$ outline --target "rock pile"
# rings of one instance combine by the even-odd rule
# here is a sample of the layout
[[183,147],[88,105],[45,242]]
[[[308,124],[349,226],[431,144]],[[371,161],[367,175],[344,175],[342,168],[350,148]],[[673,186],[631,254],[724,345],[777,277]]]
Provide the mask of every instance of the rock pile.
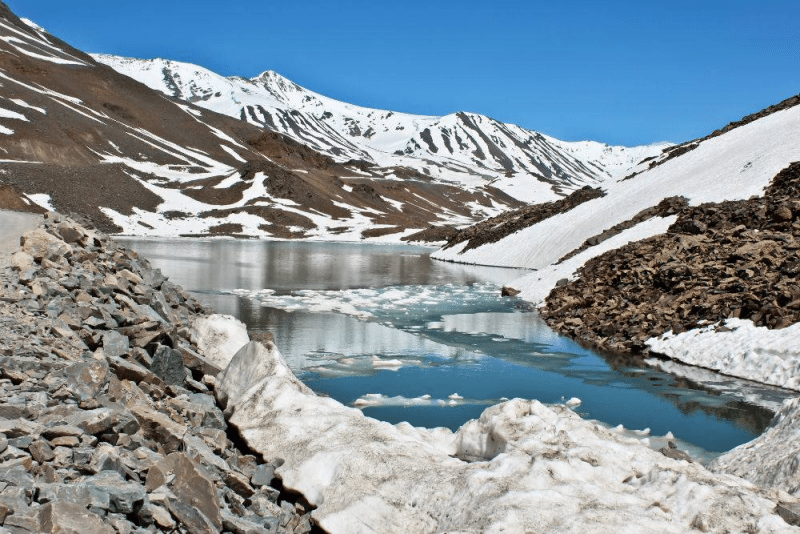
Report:
[[22,236],[22,249],[12,256],[12,269],[0,269],[2,288],[0,302],[0,532],[118,533],[169,532],[198,533],[303,533],[312,531],[308,504],[289,500],[273,470],[283,462],[275,458],[270,464],[246,450],[229,427],[212,394],[220,369],[189,340],[192,323],[205,312],[202,306],[131,250],[126,250],[104,236],[57,215],[48,214],[44,226]]
[[782,328],[800,321],[800,258],[800,163],[793,163],[774,178],[763,197],[683,208],[668,233],[628,245],[590,260],[579,270],[577,279],[554,289],[540,312],[549,325],[559,331],[612,351],[635,352],[645,351],[644,341],[670,330],[677,333],[733,317],[750,320],[758,326]]
[[603,189],[586,186],[557,201],[527,206],[516,210],[508,211],[495,217],[490,218],[459,231],[449,239],[444,249],[450,248],[464,242],[468,242],[462,252],[490,243],[496,242],[507,236],[558,214],[566,212],[583,203],[593,199],[605,196]]

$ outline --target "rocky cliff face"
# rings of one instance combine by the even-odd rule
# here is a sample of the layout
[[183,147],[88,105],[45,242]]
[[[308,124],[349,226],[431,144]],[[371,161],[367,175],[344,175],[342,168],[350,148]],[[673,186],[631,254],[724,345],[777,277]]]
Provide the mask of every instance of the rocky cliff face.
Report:
[[213,396],[220,361],[207,358],[193,340],[192,325],[208,311],[135,253],[119,246],[103,235],[50,213],[43,227],[24,234],[22,248],[11,257],[12,268],[0,268],[0,526],[0,532],[24,533],[45,532],[121,533],[140,532],[243,533],[308,532],[312,529],[307,505],[282,493],[273,471],[282,461],[276,457],[266,460],[242,447],[237,434],[231,432]]

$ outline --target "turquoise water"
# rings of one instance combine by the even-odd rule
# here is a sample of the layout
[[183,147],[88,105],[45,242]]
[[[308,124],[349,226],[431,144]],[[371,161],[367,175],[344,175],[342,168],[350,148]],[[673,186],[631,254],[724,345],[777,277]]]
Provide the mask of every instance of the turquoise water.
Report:
[[379,245],[216,240],[172,240],[124,239],[173,279],[220,312],[237,316],[253,330],[272,333],[281,352],[297,375],[317,392],[363,409],[365,414],[394,423],[404,421],[421,426],[444,426],[455,429],[501,399],[517,397],[536,399],[546,403],[561,403],[574,397],[582,400],[575,410],[585,417],[661,436],[669,433],[704,454],[726,451],[759,435],[770,421],[773,407],[790,393],[708,373],[704,376],[688,367],[683,378],[652,369],[639,359],[601,355],[555,333],[519,300],[499,297],[499,287],[524,273],[516,270],[455,265],[431,261],[425,248]]

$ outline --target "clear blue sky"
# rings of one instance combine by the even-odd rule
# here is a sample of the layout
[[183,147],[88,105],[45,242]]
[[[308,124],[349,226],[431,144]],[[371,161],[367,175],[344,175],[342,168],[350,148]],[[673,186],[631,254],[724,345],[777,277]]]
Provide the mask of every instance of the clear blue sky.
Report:
[[461,110],[478,112],[567,140],[593,139],[614,144],[642,144],[665,140],[678,142],[704,135],[720,126],[800,92],[800,1],[635,1],[567,0],[536,1],[406,0],[401,2],[372,0],[309,1],[209,0],[140,0],[133,2],[38,0],[6,0],[9,7],[82,50],[138,57],[160,57],[196,63],[225,75],[253,76],[271,68],[312,90],[359,105],[439,116]]

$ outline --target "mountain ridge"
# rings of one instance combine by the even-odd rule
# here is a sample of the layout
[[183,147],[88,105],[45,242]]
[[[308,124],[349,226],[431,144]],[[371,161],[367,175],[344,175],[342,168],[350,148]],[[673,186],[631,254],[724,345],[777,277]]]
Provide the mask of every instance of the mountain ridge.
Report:
[[359,106],[334,99],[303,87],[274,71],[268,70],[251,79],[236,76],[224,77],[200,66],[160,58],[150,60],[95,54],[94,58],[164,93],[289,136],[340,161],[359,159],[382,166],[405,166],[431,176],[474,184],[475,176],[494,183],[521,200],[538,202],[552,200],[586,185],[593,185],[623,174],[643,159],[660,154],[670,144],[662,143],[636,147],[612,146],[593,141],[567,142],[512,124],[505,124],[480,114],[463,111],[442,116],[419,115]]

